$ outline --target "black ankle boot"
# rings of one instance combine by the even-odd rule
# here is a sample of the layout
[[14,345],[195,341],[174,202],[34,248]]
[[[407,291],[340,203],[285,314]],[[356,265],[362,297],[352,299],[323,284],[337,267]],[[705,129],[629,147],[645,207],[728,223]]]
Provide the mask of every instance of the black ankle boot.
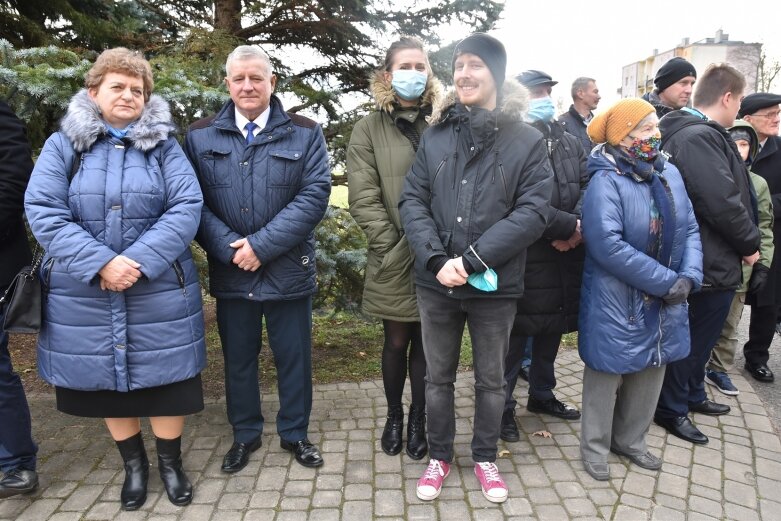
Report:
[[169,499],[174,505],[181,506],[187,505],[192,501],[193,497],[192,485],[185,474],[182,466],[181,451],[181,437],[171,440],[157,438],[156,441],[160,476]]
[[125,478],[121,492],[121,509],[129,511],[137,510],[144,504],[147,498],[147,488],[149,472],[149,463],[140,432],[125,440],[115,442],[124,461]]
[[384,452],[389,455],[395,455],[400,453],[402,446],[403,418],[403,410],[401,405],[388,406],[387,417],[381,440],[381,447]]
[[417,460],[421,459],[426,455],[428,448],[426,437],[426,418],[425,409],[414,406],[410,407],[407,430],[407,439],[406,452],[410,458]]

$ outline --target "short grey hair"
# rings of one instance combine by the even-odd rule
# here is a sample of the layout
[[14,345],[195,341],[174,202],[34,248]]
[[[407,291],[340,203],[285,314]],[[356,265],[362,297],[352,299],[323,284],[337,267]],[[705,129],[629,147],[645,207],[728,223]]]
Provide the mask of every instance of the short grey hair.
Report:
[[578,90],[583,90],[587,88],[589,83],[592,82],[596,83],[596,80],[594,78],[586,77],[577,77],[573,82],[571,89],[571,96],[574,102],[577,98],[576,98]]
[[273,68],[269,56],[260,47],[252,45],[240,45],[233,50],[228,56],[225,65],[226,75],[230,76],[230,67],[233,61],[237,61],[254,59],[258,59],[265,62],[268,68],[269,74],[273,72]]

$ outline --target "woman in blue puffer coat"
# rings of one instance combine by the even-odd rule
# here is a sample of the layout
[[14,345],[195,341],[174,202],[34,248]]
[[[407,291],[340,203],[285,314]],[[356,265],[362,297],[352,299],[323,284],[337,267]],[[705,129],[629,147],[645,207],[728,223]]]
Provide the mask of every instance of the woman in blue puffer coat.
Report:
[[189,246],[197,230],[203,199],[194,171],[172,134],[174,128],[167,103],[151,93],[153,86],[151,66],[140,54],[119,47],[103,52],[85,77],[85,89],[73,96],[59,131],[48,139],[36,164],[25,197],[26,213],[34,235],[47,252],[40,269],[45,291],[44,321],[38,340],[38,359],[40,376],[55,386],[58,410],[72,415],[104,418],[125,462],[126,475],[120,498],[123,510],[137,510],[146,500],[149,465],[141,436],[139,417],[149,416],[157,441],[159,471],[169,499],[178,506],[192,501],[192,487],[183,471],[180,447],[185,415],[203,409],[200,373],[205,365],[204,329],[200,286]]
[[686,298],[690,291],[698,289],[702,281],[702,252],[698,226],[680,174],[659,152],[658,118],[652,105],[641,99],[628,97],[593,119],[588,128],[591,139],[602,144],[593,150],[587,162],[590,180],[583,199],[582,228],[586,251],[579,320],[579,353],[584,362],[581,454],[585,470],[597,480],[609,480],[608,451],[625,456],[641,467],[654,470],[661,468],[662,461],[647,450],[646,438],[663,381],[666,363],[687,357],[690,347]]

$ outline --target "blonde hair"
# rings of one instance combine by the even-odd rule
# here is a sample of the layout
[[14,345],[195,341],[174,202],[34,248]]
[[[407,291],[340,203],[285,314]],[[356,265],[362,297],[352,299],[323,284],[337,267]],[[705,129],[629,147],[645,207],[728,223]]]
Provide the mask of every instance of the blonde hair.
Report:
[[138,51],[133,51],[123,47],[119,47],[106,50],[101,53],[85,76],[85,87],[89,89],[97,89],[108,73],[117,72],[142,79],[144,87],[144,99],[148,101],[154,87],[151,65]]

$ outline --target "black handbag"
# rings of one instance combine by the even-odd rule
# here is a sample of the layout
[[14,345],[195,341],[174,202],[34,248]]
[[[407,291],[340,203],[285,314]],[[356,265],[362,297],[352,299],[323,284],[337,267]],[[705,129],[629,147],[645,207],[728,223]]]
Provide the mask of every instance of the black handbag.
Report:
[[43,257],[43,249],[36,247],[32,265],[23,267],[14,278],[2,297],[0,297],[0,309],[4,309],[2,329],[10,333],[20,333],[35,334],[40,331],[42,320],[42,288],[40,279],[37,272]]

